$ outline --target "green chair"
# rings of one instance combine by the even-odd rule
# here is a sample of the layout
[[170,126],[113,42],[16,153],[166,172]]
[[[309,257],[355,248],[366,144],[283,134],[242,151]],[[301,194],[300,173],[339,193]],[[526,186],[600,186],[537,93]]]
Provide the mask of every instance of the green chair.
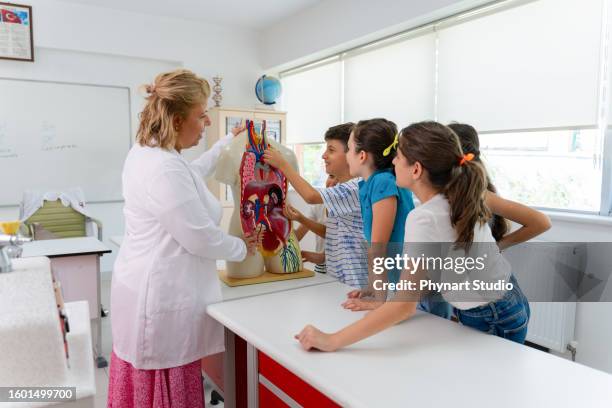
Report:
[[44,201],[43,206],[40,208],[24,222],[30,234],[35,240],[80,237],[88,236],[88,230],[93,230],[93,224],[96,227],[98,240],[102,240],[102,225],[99,221],[81,214],[69,206],[64,206],[59,199],[58,201]]

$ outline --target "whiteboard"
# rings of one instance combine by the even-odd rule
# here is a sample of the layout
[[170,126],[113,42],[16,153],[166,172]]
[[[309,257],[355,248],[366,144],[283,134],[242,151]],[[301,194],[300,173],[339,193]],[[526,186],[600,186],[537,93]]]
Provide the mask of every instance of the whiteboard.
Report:
[[0,78],[0,170],[2,177],[0,192],[0,206],[16,205],[21,201],[24,190],[55,191],[72,187],[82,187],[87,202],[101,202],[121,200],[121,174],[123,163],[131,145],[130,100],[129,87],[120,87]]

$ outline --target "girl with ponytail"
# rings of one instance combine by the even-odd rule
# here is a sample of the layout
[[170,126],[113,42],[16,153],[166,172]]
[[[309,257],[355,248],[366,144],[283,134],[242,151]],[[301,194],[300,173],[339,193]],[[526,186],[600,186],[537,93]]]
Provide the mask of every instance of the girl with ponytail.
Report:
[[[498,196],[496,187],[492,183],[487,174],[487,191],[485,195],[486,204],[490,209],[493,215],[489,222],[493,236],[498,245],[502,249],[527,241],[550,229],[551,225],[549,218],[545,214],[524,205]],[[468,124],[458,123],[452,123],[447,126],[452,129],[458,137],[464,154],[474,154],[474,161],[482,163],[480,157],[480,146],[478,134],[475,128]],[[509,232],[507,219],[521,225],[516,231]]]
[[[349,292],[347,299],[342,306],[353,311],[372,309],[381,305],[386,300],[386,291],[376,291],[377,297],[373,300],[369,297],[375,293],[372,289],[374,278],[372,264],[374,258],[401,255],[404,239],[406,217],[414,207],[412,194],[408,189],[398,188],[393,170],[393,161],[396,154],[398,139],[397,126],[391,121],[381,118],[358,121],[353,129],[348,140],[348,150],[346,154],[350,175],[359,179],[359,200],[363,222],[363,233],[368,245],[368,287]],[[401,270],[394,268],[385,272],[384,281],[398,282]]]
[[[466,262],[469,258],[476,259],[478,255],[485,259],[484,268],[466,271],[459,269],[459,262],[449,269],[443,266],[441,285],[453,279],[475,289],[477,282],[503,282],[499,287],[486,287],[481,290],[448,289],[441,291],[443,296],[453,307],[458,320],[464,325],[520,343],[525,340],[530,312],[528,303],[512,274],[508,263],[501,255],[488,223],[491,213],[486,204],[487,178],[486,172],[473,153],[464,154],[457,136],[450,128],[436,122],[419,122],[401,130],[397,155],[393,162],[398,186],[410,189],[422,203],[407,216],[406,254],[413,259],[418,258],[425,243],[438,249],[438,255],[445,260],[451,255]],[[414,315],[419,299],[413,290],[397,291],[394,298],[366,315],[360,320],[333,334],[324,333],[309,324],[296,337],[304,348],[331,351],[344,347],[381,331]],[[404,270],[400,279],[414,282],[416,288],[436,270],[428,264]]]
[[[364,235],[369,245],[369,277],[367,289],[348,292],[348,299],[342,304],[344,308],[355,311],[370,310],[380,306],[386,298],[386,291],[373,289],[372,258],[401,255],[403,250],[406,219],[410,211],[414,209],[412,194],[408,189],[398,187],[393,169],[393,161],[396,156],[399,139],[396,125],[391,121],[381,118],[360,121],[354,128],[348,142],[347,162],[352,176],[363,178],[359,183],[360,206],[364,223]],[[453,312],[450,305],[442,299],[439,293],[434,293],[420,300],[418,308],[449,320]],[[401,270],[396,268],[385,271],[388,275],[385,280],[394,283],[398,282]],[[371,294],[377,295],[373,300]]]

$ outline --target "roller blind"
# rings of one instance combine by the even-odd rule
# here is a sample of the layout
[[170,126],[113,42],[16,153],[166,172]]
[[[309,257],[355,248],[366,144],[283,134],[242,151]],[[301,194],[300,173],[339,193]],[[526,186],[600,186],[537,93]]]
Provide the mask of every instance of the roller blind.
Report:
[[321,143],[324,139],[324,133],[329,127],[339,124],[341,119],[341,66],[339,60],[297,73],[282,77],[283,94],[282,101],[283,109],[287,111],[287,143],[291,144],[300,143]]
[[345,95],[344,102],[345,108],[344,112],[346,121],[356,121],[376,117],[384,117],[394,121],[400,129],[411,122],[429,119],[433,119],[434,113],[435,36],[433,32],[370,51],[363,52],[354,56],[347,56],[344,61]]
[[447,27],[439,27],[438,50],[439,55],[438,78],[438,119],[444,123],[455,120],[472,124],[481,131],[491,131],[556,127],[593,127],[597,126],[598,92],[603,0],[541,0]]

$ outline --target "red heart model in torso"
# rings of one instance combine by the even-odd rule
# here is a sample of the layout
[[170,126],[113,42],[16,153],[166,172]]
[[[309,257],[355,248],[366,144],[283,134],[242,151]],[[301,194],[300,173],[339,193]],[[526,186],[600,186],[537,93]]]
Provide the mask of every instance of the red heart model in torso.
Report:
[[274,256],[287,244],[291,230],[291,224],[283,214],[283,209],[287,192],[287,182],[285,176],[277,169],[263,162],[263,153],[268,146],[265,139],[265,121],[263,121],[259,132],[257,132],[254,122],[247,120],[248,143],[242,158],[240,169],[240,188],[241,196],[240,203],[241,207],[240,216],[243,233],[252,233],[260,223],[263,227],[262,232],[263,236],[260,252],[265,256]]

